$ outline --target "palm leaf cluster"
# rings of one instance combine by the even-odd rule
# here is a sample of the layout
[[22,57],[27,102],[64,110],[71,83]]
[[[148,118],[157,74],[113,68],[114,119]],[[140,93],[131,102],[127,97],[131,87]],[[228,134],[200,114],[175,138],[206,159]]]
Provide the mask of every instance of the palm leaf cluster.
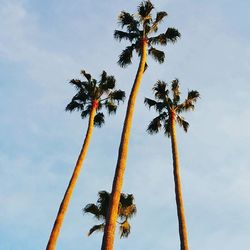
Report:
[[189,91],[186,99],[182,103],[180,100],[180,90],[179,81],[180,80],[176,79],[172,81],[170,88],[168,86],[164,81],[157,81],[153,88],[154,93],[155,97],[155,101],[146,97],[144,102],[149,108],[153,107],[160,114],[152,120],[148,126],[147,130],[150,134],[154,134],[159,132],[159,131],[163,126],[164,132],[167,136],[170,136],[170,128],[171,116],[174,115],[178,124],[183,128],[186,133],[190,124],[180,114],[185,111],[194,110],[195,106],[194,105],[197,100],[200,96],[199,92],[194,90]]
[[148,54],[159,63],[163,63],[165,59],[165,53],[154,46],[157,45],[166,45],[171,42],[171,43],[175,43],[180,36],[180,33],[174,28],[168,28],[165,32],[155,35],[153,34],[157,33],[159,24],[162,22],[167,15],[167,13],[163,11],[157,12],[155,17],[152,17],[152,13],[151,13],[154,8],[153,4],[149,1],[144,1],[137,7],[138,14],[132,14],[122,11],[118,17],[121,28],[125,28],[127,31],[115,30],[114,34],[114,38],[120,41],[123,40],[127,40],[131,42],[131,45],[127,46],[122,52],[119,57],[118,63],[121,67],[125,67],[132,63],[132,58],[134,50],[140,57],[141,51],[141,45],[143,41],[146,41],[148,45]]
[[[106,191],[100,191],[98,194],[98,199],[96,204],[91,203],[91,204],[86,205],[83,209],[84,213],[89,213],[93,215],[98,220],[103,222],[101,224],[95,225],[89,230],[88,235],[90,235],[94,232],[101,231],[103,231],[105,226],[106,218],[108,211],[108,207],[110,198],[110,194]],[[128,219],[129,219],[135,215],[137,211],[136,206],[134,203],[134,198],[132,194],[126,194],[122,193],[120,197],[120,200],[118,214],[118,218],[121,220],[117,222],[120,226],[120,236],[121,238],[126,237],[130,234],[130,231],[131,227],[128,221]]]
[[118,105],[120,101],[124,101],[125,97],[125,92],[121,90],[115,90],[116,81],[113,75],[109,76],[104,70],[102,73],[99,81],[93,79],[91,75],[82,70],[81,73],[85,78],[85,82],[78,79],[73,79],[69,82],[76,88],[77,92],[76,95],[72,98],[71,102],[66,106],[66,110],[71,112],[75,110],[80,111],[82,118],[87,117],[90,113],[94,105],[98,112],[97,112],[94,119],[94,126],[101,127],[104,123],[104,114],[100,111],[103,107],[107,109],[108,113],[111,114],[115,113],[117,109],[117,105]]

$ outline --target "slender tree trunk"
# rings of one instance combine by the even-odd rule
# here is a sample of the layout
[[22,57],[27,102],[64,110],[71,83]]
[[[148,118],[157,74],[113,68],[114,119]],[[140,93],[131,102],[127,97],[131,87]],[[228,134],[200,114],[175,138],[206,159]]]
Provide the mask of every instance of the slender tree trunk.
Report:
[[174,112],[171,112],[170,116],[171,122],[171,128],[170,132],[171,138],[172,151],[173,163],[173,170],[175,186],[175,192],[177,209],[177,213],[179,225],[180,246],[180,250],[187,250],[189,249],[188,245],[188,241],[187,230],[185,219],[184,207],[182,195],[181,178],[180,179],[179,165],[178,150],[177,146],[176,129],[176,120],[175,122],[176,117],[174,116],[176,116]]
[[60,231],[66,212],[68,206],[75,186],[83,164],[88,148],[92,134],[94,125],[94,119],[96,112],[96,103],[93,103],[89,119],[88,127],[84,142],[79,156],[74,169],[71,179],[69,183],[63,199],[60,206],[51,234],[47,245],[46,250],[54,250],[56,246],[57,239],[59,235]]
[[136,99],[140,86],[145,67],[146,60],[147,54],[147,42],[145,38],[142,42],[142,52],[140,62],[134,82],[130,95],[127,108],[120,144],[118,155],[118,157],[115,174],[113,182],[111,197],[109,204],[108,216],[107,217],[105,229],[103,237],[102,246],[101,250],[113,250],[114,241],[118,208],[123,181],[123,177],[125,172],[127,156],[128,152],[128,147],[133,116],[135,105]]

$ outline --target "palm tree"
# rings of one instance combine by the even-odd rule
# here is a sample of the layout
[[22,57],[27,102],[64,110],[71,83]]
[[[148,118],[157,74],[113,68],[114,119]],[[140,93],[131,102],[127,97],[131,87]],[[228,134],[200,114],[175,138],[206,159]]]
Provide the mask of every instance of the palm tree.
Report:
[[115,80],[114,76],[109,76],[104,70],[102,73],[99,82],[91,77],[91,75],[82,70],[81,73],[86,79],[86,81],[82,81],[78,79],[73,79],[69,82],[76,88],[77,92],[76,95],[72,98],[71,102],[66,106],[66,110],[71,112],[75,110],[81,111],[81,117],[85,118],[89,115],[88,127],[82,148],[74,169],[73,173],[62,201],[46,248],[48,250],[55,250],[56,243],[62,224],[69,202],[73,192],[74,188],[85,158],[88,148],[92,134],[94,126],[101,127],[104,122],[104,115],[100,110],[104,107],[107,109],[109,114],[112,114],[116,112],[119,101],[124,101],[125,96],[125,92],[120,90],[115,90]]
[[194,110],[194,104],[200,96],[198,92],[193,90],[188,92],[187,99],[180,103],[180,92],[179,83],[178,79],[172,80],[171,89],[172,96],[170,96],[170,92],[167,85],[164,81],[158,81],[155,85],[153,89],[155,96],[155,100],[145,98],[145,103],[149,108],[154,107],[159,114],[159,115],[152,120],[149,125],[147,130],[150,134],[154,134],[159,132],[160,128],[163,127],[165,135],[171,138],[172,151],[173,163],[173,168],[175,187],[175,192],[177,208],[177,213],[179,224],[179,230],[180,242],[181,250],[188,250],[188,244],[187,231],[185,219],[184,208],[182,194],[179,164],[177,143],[176,132],[176,122],[187,132],[189,124],[180,114],[190,110]]
[[[89,230],[88,235],[89,236],[94,232],[100,231],[104,231],[105,223],[106,223],[106,219],[110,197],[110,193],[106,191],[100,191],[98,194],[98,199],[96,204],[91,203],[91,204],[86,205],[84,209],[83,208],[84,213],[91,213],[97,220],[101,220],[102,222],[101,224],[95,225]],[[120,238],[127,237],[130,233],[131,227],[128,220],[135,215],[137,211],[136,206],[134,203],[134,198],[132,194],[126,194],[122,193],[120,199],[119,207],[118,212],[118,216],[121,220],[116,222],[119,224],[120,232]]]
[[112,250],[113,248],[116,221],[120,196],[123,182],[123,178],[126,166],[126,162],[128,151],[128,147],[132,122],[136,99],[139,89],[143,74],[146,68],[146,62],[147,54],[153,57],[158,63],[163,63],[165,59],[165,53],[162,51],[155,48],[154,45],[166,45],[169,43],[175,43],[180,36],[180,34],[175,28],[168,28],[165,32],[155,36],[151,35],[156,33],[159,25],[167,15],[167,13],[163,11],[155,13],[157,17],[153,18],[151,13],[154,8],[153,4],[149,1],[143,1],[138,7],[138,14],[132,15],[124,11],[121,12],[119,16],[119,23],[122,28],[126,27],[126,31],[115,30],[114,34],[114,38],[120,41],[123,40],[128,40],[131,44],[124,49],[119,57],[118,63],[122,68],[132,63],[133,52],[136,52],[140,58],[140,62],[129,99],[121,138],[115,174],[113,182],[112,190],[108,214],[102,244],[102,250]]

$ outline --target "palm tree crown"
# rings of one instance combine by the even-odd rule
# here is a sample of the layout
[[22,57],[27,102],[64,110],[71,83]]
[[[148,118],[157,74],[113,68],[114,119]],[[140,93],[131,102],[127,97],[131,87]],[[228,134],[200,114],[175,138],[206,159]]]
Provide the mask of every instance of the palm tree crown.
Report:
[[[119,104],[119,101],[124,101],[125,97],[125,92],[121,90],[115,90],[115,85],[116,81],[114,76],[109,76],[104,70],[101,75],[99,82],[91,77],[91,75],[82,70],[81,73],[86,79],[88,81],[82,81],[78,79],[72,79],[69,83],[76,87],[77,93],[72,99],[70,103],[66,106],[66,110],[71,112],[75,110],[81,111],[82,118],[87,117],[90,113],[92,107],[96,107],[97,111],[101,110],[103,106],[107,109],[109,114],[115,113],[117,109],[117,104]],[[94,126],[101,127],[104,123],[104,114],[101,112],[97,112],[94,119]]]
[[158,26],[168,14],[165,11],[157,12],[155,18],[153,18],[151,13],[154,8],[153,4],[149,1],[143,1],[138,7],[138,14],[132,15],[124,11],[121,12],[118,18],[120,24],[122,28],[126,27],[126,31],[115,30],[114,34],[114,38],[120,41],[123,40],[129,40],[132,44],[126,47],[122,52],[119,57],[118,63],[121,67],[125,67],[133,62],[131,61],[134,50],[140,57],[141,53],[141,46],[142,42],[147,42],[148,46],[148,54],[159,63],[163,63],[165,58],[165,54],[163,51],[159,50],[154,47],[156,45],[165,45],[170,42],[175,43],[180,36],[180,33],[174,28],[169,28],[163,33],[159,34],[155,36],[150,36],[158,31]]
[[[91,235],[93,232],[98,231],[103,231],[105,226],[106,218],[108,210],[110,195],[111,194],[106,191],[100,191],[98,194],[98,199],[96,204],[91,203],[91,204],[86,205],[83,209],[84,213],[90,213],[94,215],[94,216],[97,220],[101,220],[102,222],[101,224],[95,225],[89,230],[88,235]],[[137,211],[136,206],[134,203],[134,198],[132,194],[126,194],[122,193],[120,199],[118,214],[119,219],[122,221],[116,223],[120,224],[120,237],[127,237],[130,233],[130,229],[131,227],[128,221],[129,218],[133,217],[136,213]]]
[[153,89],[155,96],[155,100],[150,99],[146,97],[144,102],[149,108],[152,107],[160,114],[152,120],[148,126],[147,130],[150,134],[154,134],[159,132],[160,128],[162,127],[164,128],[164,132],[169,138],[170,134],[170,124],[172,116],[176,119],[178,124],[183,128],[186,133],[188,129],[189,124],[180,114],[185,111],[194,110],[195,107],[194,104],[200,96],[199,92],[194,90],[189,91],[186,99],[182,102],[180,102],[180,94],[179,79],[174,79],[171,84],[171,90],[167,88],[167,84],[163,81],[159,81],[154,85]]

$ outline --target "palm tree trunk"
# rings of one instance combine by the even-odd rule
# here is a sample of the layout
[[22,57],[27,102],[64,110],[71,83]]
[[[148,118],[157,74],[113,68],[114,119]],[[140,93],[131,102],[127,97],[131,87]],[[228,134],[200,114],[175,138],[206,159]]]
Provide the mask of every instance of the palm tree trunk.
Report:
[[143,39],[142,44],[142,52],[140,62],[134,82],[130,95],[127,108],[120,144],[116,169],[114,178],[113,183],[111,196],[105,229],[102,242],[102,250],[113,250],[114,241],[118,208],[123,181],[123,177],[125,172],[127,156],[128,152],[128,147],[132,122],[136,99],[140,86],[145,67],[147,54],[147,43],[146,39]]
[[180,177],[179,166],[178,150],[177,146],[176,129],[176,125],[175,121],[176,117],[174,112],[170,112],[171,126],[170,131],[172,148],[173,166],[173,170],[175,186],[175,192],[177,209],[177,213],[179,225],[179,229],[180,243],[181,250],[187,250],[189,249],[188,245],[188,241],[187,230],[185,219],[184,207],[182,195],[181,181]]
[[46,250],[54,250],[56,246],[57,239],[59,235],[60,231],[65,215],[68,206],[77,180],[81,170],[88,148],[92,134],[94,125],[94,119],[96,112],[96,105],[94,104],[93,103],[89,118],[88,128],[87,131],[82,148],[74,169],[71,179],[69,183],[63,199],[60,206],[51,234],[47,245]]

